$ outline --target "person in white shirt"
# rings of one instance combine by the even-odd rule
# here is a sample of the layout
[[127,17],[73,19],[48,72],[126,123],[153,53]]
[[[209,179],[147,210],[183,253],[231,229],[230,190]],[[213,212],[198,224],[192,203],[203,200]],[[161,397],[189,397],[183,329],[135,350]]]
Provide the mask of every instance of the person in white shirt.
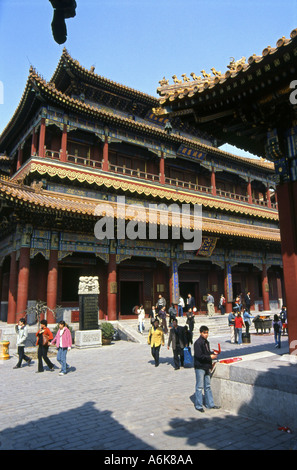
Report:
[[183,316],[183,310],[185,306],[184,300],[180,295],[178,303],[178,316],[181,317]]
[[138,327],[141,334],[143,333],[144,327],[145,312],[143,306],[144,305],[140,305],[140,306],[137,312],[138,314]]

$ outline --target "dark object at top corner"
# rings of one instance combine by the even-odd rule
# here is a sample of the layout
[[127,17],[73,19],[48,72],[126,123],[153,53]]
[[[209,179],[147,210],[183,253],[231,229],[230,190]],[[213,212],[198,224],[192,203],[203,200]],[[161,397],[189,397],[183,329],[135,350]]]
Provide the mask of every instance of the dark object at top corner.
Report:
[[55,40],[58,44],[62,44],[66,41],[67,37],[67,30],[65,22],[65,19],[75,17],[77,4],[75,0],[49,0],[52,5],[54,9],[53,19],[51,24],[53,36]]

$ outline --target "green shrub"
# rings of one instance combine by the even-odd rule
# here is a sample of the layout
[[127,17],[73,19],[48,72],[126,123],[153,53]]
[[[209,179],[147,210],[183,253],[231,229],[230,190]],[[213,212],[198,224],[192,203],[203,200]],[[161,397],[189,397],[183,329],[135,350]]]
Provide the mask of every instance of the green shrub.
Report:
[[102,337],[106,339],[112,339],[114,334],[114,329],[112,324],[107,322],[103,322],[100,324],[100,328],[102,332]]

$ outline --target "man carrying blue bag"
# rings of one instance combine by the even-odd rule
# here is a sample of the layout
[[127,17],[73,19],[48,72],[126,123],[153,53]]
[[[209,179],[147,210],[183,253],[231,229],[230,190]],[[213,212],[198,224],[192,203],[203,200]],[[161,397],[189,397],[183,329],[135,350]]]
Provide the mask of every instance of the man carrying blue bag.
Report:
[[191,350],[189,346],[186,346],[184,349],[184,365],[192,365],[193,363],[193,358],[191,352]]
[[176,318],[172,321],[172,327],[170,330],[167,348],[169,349],[171,343],[174,357],[174,366],[175,370],[177,370],[184,366],[184,349],[187,345],[185,332],[184,327],[178,326],[178,322]]

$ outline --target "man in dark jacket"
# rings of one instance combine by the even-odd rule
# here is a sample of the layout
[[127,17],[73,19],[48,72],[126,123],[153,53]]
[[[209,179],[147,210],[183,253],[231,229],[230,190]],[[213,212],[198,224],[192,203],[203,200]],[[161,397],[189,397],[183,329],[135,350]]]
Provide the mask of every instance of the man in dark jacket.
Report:
[[250,313],[251,303],[251,301],[250,292],[247,292],[246,296],[245,294],[245,305],[246,309],[248,312],[249,313]]
[[174,357],[174,362],[175,370],[180,369],[180,363],[182,368],[184,364],[184,352],[183,350],[186,345],[187,347],[187,341],[184,328],[178,325],[177,319],[174,319],[172,323],[173,326],[170,330],[167,349],[169,349],[171,343]]
[[219,407],[214,405],[214,402],[210,382],[210,372],[212,368],[212,360],[217,359],[217,355],[210,351],[209,341],[207,340],[209,331],[207,326],[200,326],[200,337],[194,342],[194,365],[196,378],[195,401],[195,407],[199,412],[204,412],[203,405],[203,388],[204,392],[205,404],[206,408],[218,409]]

